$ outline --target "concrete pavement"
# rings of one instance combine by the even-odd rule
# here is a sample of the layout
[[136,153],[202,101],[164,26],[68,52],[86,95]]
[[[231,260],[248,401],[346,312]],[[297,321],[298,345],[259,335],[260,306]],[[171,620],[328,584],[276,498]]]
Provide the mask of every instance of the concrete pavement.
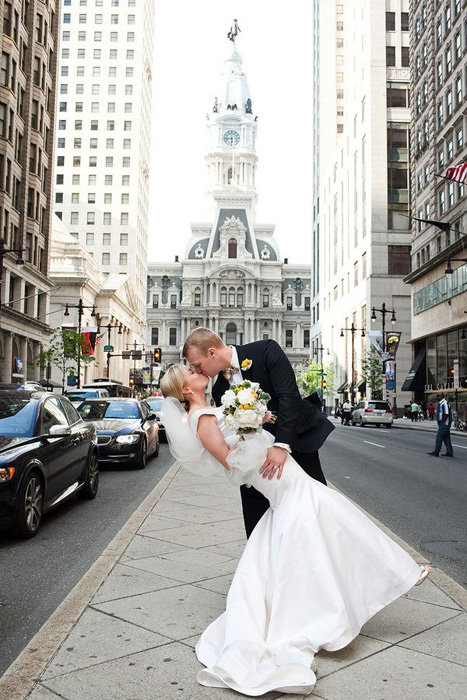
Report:
[[[195,681],[200,665],[193,651],[200,632],[224,610],[226,592],[245,541],[238,489],[229,484],[223,476],[207,481],[194,476],[175,463],[78,585],[77,585],[0,680],[0,700],[173,700],[177,698],[219,700],[242,697],[229,690],[203,688]],[[467,692],[467,591],[436,569],[428,580],[375,616],[351,645],[337,653],[320,653],[316,660],[318,681],[312,696],[324,700],[465,700]],[[422,564],[427,561],[378,523],[385,530]],[[300,696],[268,693],[264,699],[296,698]]]

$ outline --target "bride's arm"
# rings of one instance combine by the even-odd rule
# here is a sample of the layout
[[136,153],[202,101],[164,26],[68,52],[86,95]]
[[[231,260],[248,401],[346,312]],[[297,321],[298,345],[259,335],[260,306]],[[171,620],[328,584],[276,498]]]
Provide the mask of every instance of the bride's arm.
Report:
[[228,446],[219,428],[216,416],[205,414],[198,419],[197,432],[199,437],[203,445],[227,470],[229,469],[226,458],[231,450]]

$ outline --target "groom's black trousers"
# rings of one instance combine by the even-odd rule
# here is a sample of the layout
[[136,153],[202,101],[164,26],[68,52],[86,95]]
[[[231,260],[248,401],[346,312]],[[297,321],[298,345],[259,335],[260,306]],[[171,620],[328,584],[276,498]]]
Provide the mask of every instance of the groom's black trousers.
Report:
[[[252,487],[248,487],[244,485],[240,487],[241,493],[243,513],[244,520],[247,537],[251,535],[253,529],[270,506],[269,502],[262,494]],[[320,482],[326,485],[327,483],[321,468],[318,451],[310,453],[298,452],[292,451],[292,456],[308,475]]]

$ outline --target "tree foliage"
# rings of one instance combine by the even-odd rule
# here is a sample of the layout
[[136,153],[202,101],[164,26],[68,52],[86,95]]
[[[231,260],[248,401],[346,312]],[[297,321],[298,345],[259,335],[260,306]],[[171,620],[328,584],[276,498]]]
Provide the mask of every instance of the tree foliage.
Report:
[[89,347],[83,335],[73,330],[58,327],[54,331],[50,339],[49,347],[45,350],[41,345],[41,351],[34,359],[36,364],[44,370],[49,364],[58,367],[62,374],[62,387],[65,388],[65,376],[76,376],[79,361],[81,365],[95,361],[94,356],[90,356],[89,351]]
[[382,363],[380,355],[374,346],[371,346],[365,357],[362,360],[361,364],[362,370],[362,374],[367,386],[367,394],[369,388],[371,392],[371,398],[380,400],[382,397]]
[[308,395],[316,392],[320,395],[326,396],[333,395],[335,390],[335,369],[332,363],[320,365],[314,359],[308,362],[300,364],[296,370],[296,377],[298,385],[303,394]]

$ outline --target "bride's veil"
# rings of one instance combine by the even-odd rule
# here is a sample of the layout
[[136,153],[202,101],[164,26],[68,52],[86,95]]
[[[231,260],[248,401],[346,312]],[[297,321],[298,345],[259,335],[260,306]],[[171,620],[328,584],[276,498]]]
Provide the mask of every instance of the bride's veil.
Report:
[[202,476],[221,475],[223,470],[222,466],[203,446],[191,427],[189,416],[180,402],[175,397],[166,397],[163,402],[161,420],[165,428],[170,451],[174,458],[190,471]]

